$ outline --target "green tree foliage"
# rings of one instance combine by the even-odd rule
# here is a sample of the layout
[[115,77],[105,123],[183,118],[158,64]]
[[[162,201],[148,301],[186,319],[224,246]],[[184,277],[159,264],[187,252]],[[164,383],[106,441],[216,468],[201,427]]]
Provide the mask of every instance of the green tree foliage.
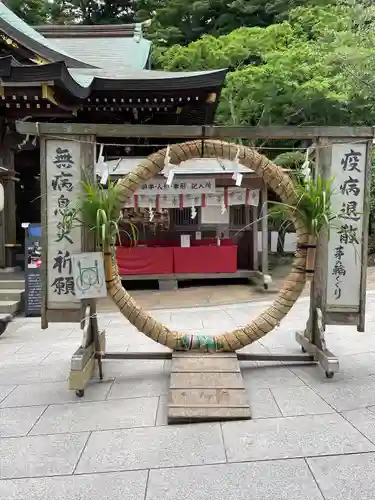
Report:
[[158,47],[154,52],[155,67],[171,70],[198,70],[228,67],[230,71],[221,98],[217,119],[220,123],[233,123],[233,109],[236,123],[255,125],[283,124],[298,125],[328,124],[332,125],[349,124],[373,124],[375,120],[375,35],[371,9],[358,8],[345,5],[323,7],[319,6],[298,8],[291,11],[288,20],[263,28],[240,28],[222,37],[205,36],[187,46],[176,45],[167,49]]
[[46,21],[47,17],[47,12],[48,8],[46,4],[45,0],[7,0],[5,3],[14,13],[30,25],[35,25],[42,24]]
[[79,23],[91,25],[96,24],[117,24],[133,22],[135,14],[135,4],[134,0],[111,1],[107,0],[72,0],[69,2],[65,2],[66,5],[71,14]]
[[205,35],[219,36],[227,34],[240,27],[256,26],[263,27],[270,25],[287,16],[290,9],[303,5],[328,5],[334,0],[230,0],[194,0],[190,2],[183,0],[137,0],[135,9],[137,19],[143,21],[152,17],[153,21],[147,33],[151,39],[162,45],[170,46],[176,44],[185,45]]
[[130,23],[134,21],[135,17],[136,0],[108,1],[110,0],[56,0],[52,1],[44,0],[7,0],[6,4],[9,8],[30,25],[36,25],[46,23],[60,24],[75,23],[86,24],[90,25],[97,24],[113,24]]

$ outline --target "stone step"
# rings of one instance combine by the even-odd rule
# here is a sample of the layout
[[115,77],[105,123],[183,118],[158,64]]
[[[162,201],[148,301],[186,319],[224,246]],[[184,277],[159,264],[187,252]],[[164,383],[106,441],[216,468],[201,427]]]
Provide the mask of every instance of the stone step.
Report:
[[0,287],[0,301],[21,301],[23,297],[23,295],[25,291],[24,289],[1,289]]
[[0,278],[0,289],[4,289],[9,290],[9,289],[24,290],[25,288],[25,283],[24,279],[10,279],[12,278],[7,279],[2,276]]
[[16,314],[20,309],[20,300],[0,300],[0,315],[3,314]]

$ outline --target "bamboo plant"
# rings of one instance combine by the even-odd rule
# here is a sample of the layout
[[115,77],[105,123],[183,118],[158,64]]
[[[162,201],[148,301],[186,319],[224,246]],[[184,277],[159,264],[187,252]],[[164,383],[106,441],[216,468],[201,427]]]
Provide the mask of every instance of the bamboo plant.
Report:
[[119,222],[121,215],[118,210],[119,202],[119,186],[109,179],[106,186],[95,182],[82,182],[82,193],[75,207],[66,210],[63,216],[63,224],[68,229],[79,226],[84,227],[93,238],[97,250],[103,251],[105,264],[105,268],[111,268],[112,251],[115,249],[116,240],[121,241],[121,234],[124,233],[134,245],[137,240],[137,227],[129,221],[130,232],[123,229],[119,230]]
[[334,178],[322,178],[321,174],[314,179],[309,175],[304,175],[300,172],[297,172],[294,178],[294,185],[297,202],[295,206],[291,206],[284,203],[275,201],[271,203],[271,207],[269,213],[272,220],[279,221],[283,220],[284,227],[289,224],[292,218],[297,218],[303,222],[310,235],[309,242],[305,247],[308,251],[307,263],[306,274],[313,274],[315,263],[316,244],[319,236],[326,231],[329,239],[332,228],[336,227],[336,221],[341,215],[332,209],[332,197],[334,193]]

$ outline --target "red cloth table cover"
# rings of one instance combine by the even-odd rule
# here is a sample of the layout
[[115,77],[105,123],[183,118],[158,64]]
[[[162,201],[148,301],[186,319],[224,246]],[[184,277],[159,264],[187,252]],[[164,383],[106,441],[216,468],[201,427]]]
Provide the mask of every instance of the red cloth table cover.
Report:
[[200,246],[184,248],[175,247],[173,250],[174,254],[174,273],[233,273],[237,271],[237,246],[233,245],[231,246]]
[[164,274],[173,274],[173,247],[135,247],[131,248],[121,247],[116,247],[116,253],[117,263],[120,275],[141,275]]

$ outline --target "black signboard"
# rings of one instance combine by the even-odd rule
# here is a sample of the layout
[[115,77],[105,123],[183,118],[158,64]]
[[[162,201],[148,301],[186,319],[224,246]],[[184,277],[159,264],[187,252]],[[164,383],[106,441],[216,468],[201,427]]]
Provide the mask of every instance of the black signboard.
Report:
[[25,316],[41,316],[41,302],[42,298],[41,291],[41,224],[30,224],[25,231],[25,272],[26,276],[25,285]]

